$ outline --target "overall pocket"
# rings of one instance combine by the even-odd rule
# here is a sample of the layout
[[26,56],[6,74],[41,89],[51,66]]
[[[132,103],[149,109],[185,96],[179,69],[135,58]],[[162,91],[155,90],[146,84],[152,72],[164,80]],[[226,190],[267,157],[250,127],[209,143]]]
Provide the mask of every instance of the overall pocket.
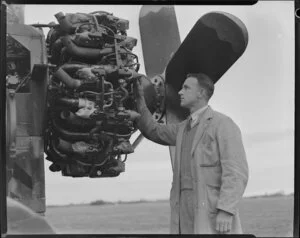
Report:
[[196,149],[195,154],[198,157],[199,161],[200,167],[214,167],[218,165],[219,164],[219,160],[216,143],[214,139],[209,133],[205,133],[203,136]]
[[220,193],[220,187],[210,186],[212,185],[206,185],[206,189],[207,199],[208,209],[209,213],[216,214],[217,212],[217,204],[219,199]]

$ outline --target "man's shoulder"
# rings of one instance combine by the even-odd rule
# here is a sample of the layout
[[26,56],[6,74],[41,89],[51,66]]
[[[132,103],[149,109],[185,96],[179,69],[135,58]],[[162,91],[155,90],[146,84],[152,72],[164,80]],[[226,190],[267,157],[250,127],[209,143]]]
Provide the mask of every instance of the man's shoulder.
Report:
[[213,114],[213,117],[214,121],[218,122],[225,121],[233,121],[232,118],[225,114],[215,110],[212,110]]
[[240,130],[239,126],[235,123],[233,119],[229,116],[220,112],[213,110],[213,128],[214,126],[217,130],[224,131],[235,131],[239,132]]
[[231,117],[223,113],[213,110],[213,118],[212,116],[213,125],[217,126],[218,127],[234,127],[239,128],[239,127],[234,121]]

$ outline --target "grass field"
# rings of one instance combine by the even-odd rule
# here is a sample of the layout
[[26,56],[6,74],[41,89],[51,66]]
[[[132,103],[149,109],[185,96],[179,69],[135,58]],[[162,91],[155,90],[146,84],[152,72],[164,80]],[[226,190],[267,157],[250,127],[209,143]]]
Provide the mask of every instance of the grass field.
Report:
[[[79,234],[77,233],[100,234],[158,234],[169,234],[169,216],[170,210],[168,201],[159,201],[157,202],[147,202],[126,204],[112,204],[97,206],[86,205],[49,207],[47,208],[46,217],[55,228],[58,233]],[[274,237],[281,237],[292,236],[293,210],[293,196],[281,196],[277,197],[244,198],[240,204],[240,214],[244,233],[249,233],[259,237],[265,236]]]

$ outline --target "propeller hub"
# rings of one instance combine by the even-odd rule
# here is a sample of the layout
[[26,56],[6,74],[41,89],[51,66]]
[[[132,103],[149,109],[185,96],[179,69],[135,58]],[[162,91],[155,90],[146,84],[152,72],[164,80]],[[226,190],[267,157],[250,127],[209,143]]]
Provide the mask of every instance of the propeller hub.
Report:
[[165,122],[163,118],[165,111],[165,92],[164,79],[162,75],[156,75],[150,80],[154,87],[156,94],[156,101],[155,110],[153,113],[153,117],[156,121]]

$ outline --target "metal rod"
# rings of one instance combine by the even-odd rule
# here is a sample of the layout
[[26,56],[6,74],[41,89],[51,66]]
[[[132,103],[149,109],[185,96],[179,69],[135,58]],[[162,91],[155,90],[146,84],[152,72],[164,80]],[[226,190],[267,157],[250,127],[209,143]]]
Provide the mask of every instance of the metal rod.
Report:
[[135,149],[142,140],[143,140],[144,137],[141,132],[139,135],[133,143],[132,146],[134,150],[135,150]]

